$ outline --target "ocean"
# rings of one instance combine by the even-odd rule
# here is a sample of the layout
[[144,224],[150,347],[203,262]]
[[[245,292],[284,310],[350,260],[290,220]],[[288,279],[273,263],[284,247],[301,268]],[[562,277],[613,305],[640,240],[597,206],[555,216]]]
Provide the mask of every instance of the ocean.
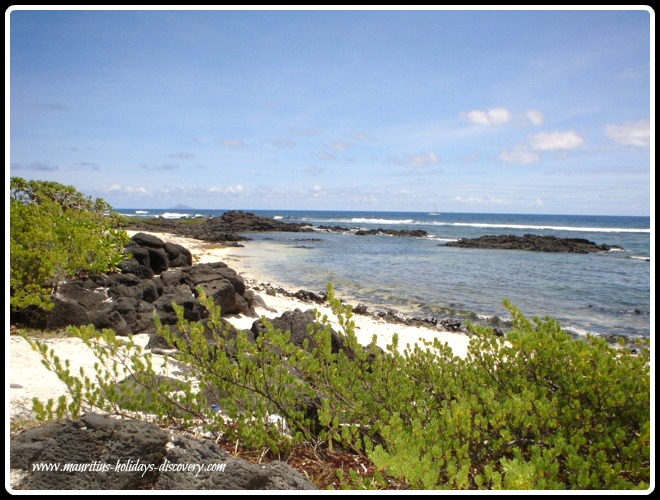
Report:
[[[527,316],[551,317],[559,321],[564,329],[577,335],[594,334],[613,339],[623,335],[629,339],[649,338],[651,329],[651,234],[650,217],[450,213],[252,210],[255,214],[288,222],[302,222],[317,228],[322,225],[346,227],[345,233],[316,231],[312,233],[249,233],[251,240],[237,253],[243,264],[264,280],[295,290],[324,291],[327,282],[331,282],[338,295],[351,303],[362,303],[374,310],[390,310],[417,317],[453,318],[506,327],[509,316],[502,303],[506,297]],[[587,239],[598,244],[615,245],[625,250],[591,254],[548,253],[521,251],[454,248],[443,246],[448,241],[496,234],[530,234]],[[158,216],[171,218],[220,216],[225,210],[186,210],[116,209],[120,213],[131,216]],[[350,229],[420,229],[429,233],[424,239],[387,236],[356,236]]]

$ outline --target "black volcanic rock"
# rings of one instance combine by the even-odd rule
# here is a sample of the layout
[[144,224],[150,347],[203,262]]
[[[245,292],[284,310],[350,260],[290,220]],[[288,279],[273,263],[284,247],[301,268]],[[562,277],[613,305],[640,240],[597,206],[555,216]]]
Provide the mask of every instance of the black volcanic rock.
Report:
[[[261,217],[249,212],[231,210],[226,212],[219,218],[220,222],[230,228],[235,232],[239,232],[264,231],[269,232],[273,231],[294,232],[301,232],[308,226],[304,224],[292,223],[287,223],[271,218]],[[214,222],[216,219],[212,219]]]
[[304,224],[292,223],[287,223],[270,218],[258,216],[249,212],[229,210],[219,217],[210,218],[180,219],[166,219],[158,218],[138,220],[131,220],[127,228],[145,231],[159,231],[172,233],[180,236],[212,242],[234,242],[248,239],[237,233],[262,232],[306,232],[311,231],[310,227]]
[[386,235],[400,237],[424,237],[428,236],[428,232],[421,230],[401,230],[387,229],[377,228],[379,229],[363,230],[358,230],[355,234],[359,236],[372,235]]
[[206,309],[199,303],[197,286],[221,308],[222,314],[241,314],[255,315],[253,307],[254,294],[248,294],[243,278],[222,262],[208,263],[191,266],[192,260],[190,252],[182,246],[166,243],[151,235],[137,233],[126,247],[126,253],[133,256],[118,266],[122,273],[113,273],[68,281],[60,285],[53,300],[54,306],[49,312],[32,305],[12,313],[11,322],[41,329],[48,328],[52,329],[90,324],[98,328],[110,328],[120,335],[154,330],[153,315],[157,314],[163,324],[176,324],[177,319],[172,303],[183,306],[185,320],[198,321],[208,317]]
[[[290,332],[290,342],[298,347],[302,348],[306,340],[309,350],[315,346],[314,335],[321,327],[315,320],[314,312],[310,310],[303,312],[299,309],[284,312],[281,316],[269,320],[273,327],[278,330]],[[331,329],[331,334],[332,352],[337,352],[343,348],[344,342],[340,335]],[[263,334],[267,330],[261,319],[254,321],[250,331],[257,337]],[[310,336],[309,329],[312,324],[313,332]]]
[[[115,419],[108,416],[88,413],[77,420],[54,422],[24,432],[13,437],[10,444],[10,468],[22,470],[25,474],[13,488],[25,490],[286,490],[310,490],[316,488],[298,472],[282,462],[277,461],[266,464],[255,464],[233,456],[222,449],[211,439],[201,439],[165,430],[148,422]],[[37,463],[78,464],[80,468],[73,471],[35,471],[32,466]],[[224,463],[222,471],[213,470]]]
[[471,239],[462,239],[444,244],[443,246],[466,248],[501,249],[520,250],[544,252],[572,253],[587,254],[585,253],[606,252],[613,249],[622,250],[620,247],[604,244],[600,245],[585,239],[579,238],[560,238],[552,236],[546,236],[527,234],[523,236],[509,235],[488,235]]

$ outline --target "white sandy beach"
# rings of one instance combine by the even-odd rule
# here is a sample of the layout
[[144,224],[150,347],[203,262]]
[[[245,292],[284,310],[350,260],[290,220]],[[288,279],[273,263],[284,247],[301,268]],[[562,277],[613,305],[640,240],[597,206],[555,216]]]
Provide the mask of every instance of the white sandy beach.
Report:
[[[32,398],[37,397],[43,401],[52,398],[56,398],[66,393],[64,384],[41,364],[41,356],[30,347],[25,340],[17,336],[9,336],[6,367],[10,388],[10,418],[29,418]],[[430,341],[435,338],[447,343],[457,356],[465,357],[469,340],[468,335],[434,329],[389,323],[369,316],[353,315],[357,338],[362,343],[367,345],[376,334],[378,346],[384,348],[390,343],[395,332],[399,334],[399,349],[404,348],[408,344],[412,345],[422,339]],[[250,271],[241,265],[241,247],[224,247],[214,244],[163,233],[150,233],[165,241],[179,244],[191,250],[195,264],[199,263],[223,261],[250,282],[261,282],[263,277],[250,275]],[[75,371],[81,366],[91,372],[96,360],[89,349],[77,338],[51,338],[46,341],[62,359],[69,359]],[[327,316],[337,329],[336,321],[329,307],[312,305],[287,296],[259,294],[269,309],[256,308],[257,315],[272,318],[297,308],[303,311],[315,308],[322,314]],[[256,318],[244,316],[229,316],[227,320],[240,329],[249,329]],[[139,344],[145,345],[149,338],[145,333],[134,337]],[[129,232],[130,236],[136,232]]]

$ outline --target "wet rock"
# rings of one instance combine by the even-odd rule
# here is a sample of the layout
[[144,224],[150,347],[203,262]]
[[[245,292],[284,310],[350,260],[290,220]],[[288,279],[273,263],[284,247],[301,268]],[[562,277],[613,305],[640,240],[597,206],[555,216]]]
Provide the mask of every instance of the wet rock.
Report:
[[355,234],[359,236],[382,235],[386,235],[400,237],[428,237],[428,232],[421,230],[401,230],[387,229],[377,228],[379,229],[363,230],[358,230]]
[[489,235],[471,239],[462,239],[446,243],[440,246],[467,248],[502,249],[549,252],[577,253],[582,254],[598,252],[606,252],[614,249],[623,250],[619,247],[605,244],[599,245],[586,239],[576,238],[560,238],[552,236],[544,236],[528,234],[523,236],[509,235]]
[[305,290],[298,290],[293,296],[305,302],[311,302],[319,304],[324,304],[327,300],[327,293],[319,294]]

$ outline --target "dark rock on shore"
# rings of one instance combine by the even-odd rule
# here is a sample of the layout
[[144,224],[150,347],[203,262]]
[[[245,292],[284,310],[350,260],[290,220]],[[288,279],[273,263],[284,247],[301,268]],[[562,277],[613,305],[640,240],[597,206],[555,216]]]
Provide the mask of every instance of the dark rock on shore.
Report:
[[364,304],[361,303],[354,307],[352,311],[356,314],[365,315],[368,313],[368,308],[369,307]]
[[255,291],[262,291],[267,295],[274,296],[278,294],[289,297],[296,298],[301,301],[309,303],[324,304],[327,300],[327,292],[318,292],[318,293],[302,289],[295,292],[292,292],[281,287],[275,287],[267,283],[257,284],[255,281],[252,285]]
[[507,249],[546,252],[577,253],[582,254],[600,252],[606,252],[614,249],[619,250],[623,250],[619,247],[605,244],[599,245],[586,239],[576,238],[559,238],[552,236],[544,236],[527,234],[523,236],[507,235],[489,235],[471,239],[462,239],[444,244],[444,246],[466,248]]
[[235,242],[249,239],[237,233],[262,232],[308,232],[312,230],[308,225],[295,223],[288,223],[273,219],[259,216],[249,212],[229,210],[219,217],[212,218],[178,219],[165,219],[159,218],[135,220],[130,221],[128,227],[132,229],[147,231],[160,231],[172,233],[180,236],[212,242]]
[[[316,346],[315,335],[322,327],[319,323],[315,321],[315,316],[313,310],[302,311],[298,308],[293,311],[286,311],[280,316],[269,321],[275,329],[290,332],[290,342],[294,345],[300,348],[304,348],[307,343],[307,349],[311,351]],[[345,341],[344,337],[332,329],[330,329],[331,347],[331,352],[336,353],[343,351],[349,359],[354,359],[354,351],[347,347]],[[266,331],[266,327],[261,320],[256,320],[251,327],[251,331],[256,339]],[[371,353],[367,359],[370,364],[373,355]],[[364,351],[368,351],[369,347],[363,346]],[[382,352],[382,349],[378,348],[377,349]]]
[[[87,414],[75,421],[51,423],[24,432],[12,438],[10,446],[10,467],[26,472],[19,485],[11,485],[15,488],[34,490],[294,490],[309,490],[317,488],[298,472],[282,462],[273,462],[266,464],[254,464],[233,456],[220,448],[211,439],[197,439],[184,435],[172,433],[146,422],[115,419],[95,414]],[[44,471],[32,471],[32,463],[50,463],[87,465],[91,470],[66,472]],[[210,470],[223,465],[225,470]]]
[[363,230],[358,230],[355,234],[359,236],[380,235],[386,235],[400,237],[424,237],[428,236],[428,232],[421,230],[401,230],[387,229],[377,228],[379,229]]
[[156,274],[160,274],[170,267],[179,267],[192,265],[192,255],[189,250],[180,245],[172,243],[166,243],[154,236],[150,234],[140,232],[135,234],[129,243],[125,247],[125,253],[133,258],[126,259],[121,265],[122,272],[132,273],[144,278],[150,278]]
[[327,300],[327,293],[323,293],[319,294],[309,291],[300,289],[292,295],[294,297],[304,302],[308,302],[312,303],[321,304],[325,303]]
[[[360,303],[352,309],[353,313],[380,319],[390,323],[396,323],[411,326],[434,327],[439,329],[457,332],[465,331],[463,323],[459,320],[452,317],[440,318],[432,317],[428,318],[408,317],[399,312],[389,310],[387,311],[370,311],[367,305]],[[299,299],[304,302],[322,304],[327,301],[327,294],[323,292],[317,294],[313,292],[302,290],[296,292],[292,292],[281,287],[274,287],[268,283],[259,283],[255,281],[251,281],[251,285],[254,290],[263,291],[266,295],[270,295],[274,296],[278,294]]]
[[[290,342],[298,347],[303,348],[306,341],[310,350],[315,346],[314,336],[321,328],[319,324],[315,322],[314,312],[310,310],[303,312],[298,308],[293,311],[286,311],[280,316],[269,321],[275,329],[290,332]],[[344,342],[337,332],[331,329],[331,338],[332,352],[336,353],[344,348]],[[261,335],[266,331],[266,327],[261,320],[257,320],[252,324],[251,331],[256,337]],[[314,325],[311,335],[308,329],[310,325]]]
[[182,306],[186,320],[195,321],[204,319],[208,314],[205,308],[199,303],[197,287],[201,288],[221,309],[223,314],[239,314],[256,315],[253,308],[254,294],[247,291],[243,279],[232,269],[222,262],[201,264],[193,266],[190,252],[182,246],[166,243],[152,235],[137,233],[126,247],[126,253],[133,255],[119,266],[122,272],[91,276],[61,284],[54,298],[54,308],[48,312],[32,306],[12,314],[12,323],[19,323],[28,327],[53,329],[91,324],[100,329],[110,328],[120,335],[154,330],[153,315],[157,314],[163,324],[175,324],[177,320],[172,303]]

